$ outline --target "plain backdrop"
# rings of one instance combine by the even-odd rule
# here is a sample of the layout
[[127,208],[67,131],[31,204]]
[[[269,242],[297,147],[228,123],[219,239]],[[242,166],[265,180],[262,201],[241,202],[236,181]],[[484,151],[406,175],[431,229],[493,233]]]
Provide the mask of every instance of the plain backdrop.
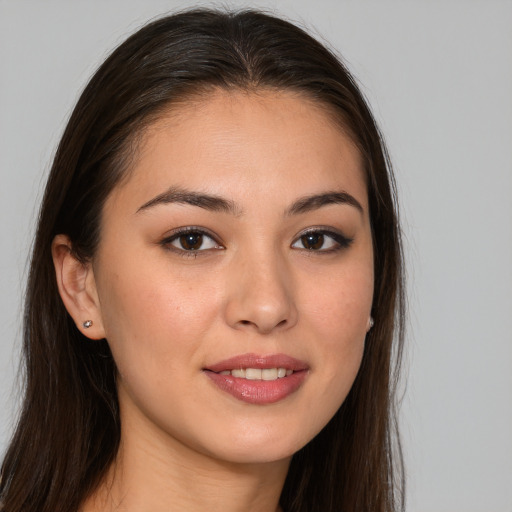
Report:
[[[265,7],[303,25],[336,48],[358,78],[387,139],[399,183],[409,280],[410,323],[406,363],[408,375],[401,416],[408,482],[408,510],[414,512],[512,512],[512,1],[328,0],[257,1],[200,4],[209,5]],[[0,261],[0,453],[5,450],[18,402],[15,380],[20,350],[21,308],[27,261],[41,190],[66,119],[88,77],[112,49],[147,20],[175,9],[191,6],[191,2],[146,0],[50,1],[0,0],[0,223],[2,247]]]

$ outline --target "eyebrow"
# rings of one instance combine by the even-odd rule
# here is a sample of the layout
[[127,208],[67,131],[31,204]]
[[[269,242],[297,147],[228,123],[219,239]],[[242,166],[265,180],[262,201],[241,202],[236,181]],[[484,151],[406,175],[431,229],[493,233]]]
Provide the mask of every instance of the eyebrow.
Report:
[[293,215],[306,213],[310,211],[315,210],[327,205],[336,204],[348,205],[356,208],[362,214],[364,213],[364,209],[354,196],[344,191],[329,191],[324,193],[307,196],[300,198],[291,205],[286,211],[286,215]]
[[[228,213],[237,216],[241,216],[243,212],[242,208],[233,201],[214,195],[187,190],[179,187],[170,187],[168,190],[148,201],[138,208],[137,213],[149,209],[158,205],[175,203],[182,204],[186,204],[202,208],[210,211]],[[285,215],[288,216],[306,213],[328,205],[337,204],[348,205],[356,208],[360,213],[364,213],[364,210],[360,203],[350,194],[344,191],[328,191],[328,192],[306,196],[298,199],[289,207],[285,211]]]
[[211,211],[229,213],[236,216],[241,215],[241,208],[238,207],[235,202],[231,201],[218,196],[190,191],[177,187],[172,187],[160,194],[144,204],[137,210],[137,213],[159,205],[175,203],[182,204],[186,204],[199,207]]

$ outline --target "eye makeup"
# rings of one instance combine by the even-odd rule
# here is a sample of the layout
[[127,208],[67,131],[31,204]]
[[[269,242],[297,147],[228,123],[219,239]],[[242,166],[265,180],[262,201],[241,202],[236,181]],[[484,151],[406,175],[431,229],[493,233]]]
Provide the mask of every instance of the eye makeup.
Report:
[[196,226],[186,226],[188,227],[177,228],[158,243],[166,250],[179,254],[184,257],[196,257],[201,253],[213,250],[221,250],[226,249],[216,239],[216,237],[208,230],[204,228]]
[[[350,247],[354,240],[337,231],[323,227],[315,227],[305,230],[292,244],[293,248],[305,250],[309,252],[328,253],[336,252]],[[302,244],[302,247],[301,247],[297,244]]]
[[[178,254],[185,257],[196,257],[202,253],[206,253],[215,250],[224,250],[225,248],[218,240],[216,236],[210,231],[202,227],[194,226],[186,226],[174,230],[158,243],[167,250]],[[301,233],[291,244],[291,248],[306,251],[310,253],[329,254],[334,253],[349,248],[355,239],[348,237],[338,231],[335,231],[331,228],[318,226],[309,228]]]

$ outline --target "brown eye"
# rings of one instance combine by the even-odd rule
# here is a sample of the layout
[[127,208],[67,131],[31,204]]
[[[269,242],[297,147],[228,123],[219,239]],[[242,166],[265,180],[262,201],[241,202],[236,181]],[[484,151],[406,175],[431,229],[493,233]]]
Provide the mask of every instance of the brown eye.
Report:
[[353,241],[353,238],[348,238],[340,233],[328,230],[316,229],[304,233],[292,244],[292,248],[318,252],[319,253],[325,253],[334,252],[338,250],[344,249],[349,247]]
[[180,236],[178,240],[180,245],[182,249],[189,251],[194,250],[199,250],[203,243],[203,235],[200,233],[187,233]]
[[310,250],[318,250],[322,248],[324,244],[324,235],[321,233],[310,233],[303,235],[300,239],[304,248]]
[[162,245],[167,246],[171,246],[176,250],[185,252],[204,251],[210,249],[218,249],[223,248],[214,239],[203,231],[197,230],[186,229],[162,241]]

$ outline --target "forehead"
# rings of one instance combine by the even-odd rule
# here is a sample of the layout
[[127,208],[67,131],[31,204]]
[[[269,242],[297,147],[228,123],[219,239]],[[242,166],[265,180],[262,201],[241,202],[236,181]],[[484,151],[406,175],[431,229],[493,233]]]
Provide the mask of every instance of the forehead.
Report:
[[[363,204],[366,200],[366,181],[359,151],[330,109],[300,93],[274,90],[236,91],[214,90],[173,106],[146,129],[141,137],[135,159],[127,180],[114,191],[113,195],[125,195],[128,189],[135,193],[139,202],[173,185],[202,190],[219,195],[244,193],[272,195],[276,193],[282,200],[287,194],[291,197],[300,186],[312,194],[326,188],[352,188]],[[284,190],[283,183],[289,184]]]

